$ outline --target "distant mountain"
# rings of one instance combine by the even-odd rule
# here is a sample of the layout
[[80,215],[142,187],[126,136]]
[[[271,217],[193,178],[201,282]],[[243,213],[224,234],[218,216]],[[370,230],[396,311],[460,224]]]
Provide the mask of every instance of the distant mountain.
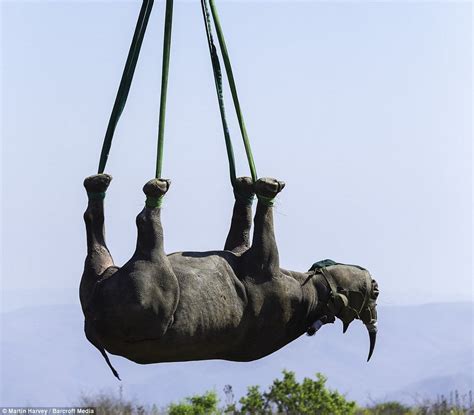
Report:
[[121,384],[125,397],[137,399],[144,403],[155,403],[161,407],[172,401],[211,389],[221,392],[225,384],[232,384],[237,399],[243,395],[248,385],[259,384],[265,387],[285,369],[294,370],[299,378],[321,372],[329,378],[328,384],[361,403],[371,400],[395,399],[410,402],[436,398],[440,394],[449,395],[450,391],[458,389],[461,394],[474,389],[473,338],[473,319],[474,307],[472,303],[448,303],[415,306],[379,307],[379,337],[375,353],[370,363],[366,363],[368,339],[364,326],[358,322],[353,323],[344,336],[340,323],[322,328],[312,339],[304,336],[272,355],[255,362],[241,363],[210,361],[141,366],[116,356],[110,357],[123,378],[122,384],[115,380],[99,353],[88,343],[83,334],[83,318],[79,305],[32,307],[1,314],[1,382],[0,405],[17,406],[27,404],[43,406],[75,404],[81,393],[86,394],[117,390]]
[[463,404],[467,404],[469,391],[473,389],[473,376],[471,370],[471,374],[461,373],[450,375],[431,377],[411,384],[387,396],[387,400],[401,400],[422,403],[428,396],[432,399],[436,397],[443,397],[448,400],[453,398],[454,391],[459,391],[460,399],[464,400]]

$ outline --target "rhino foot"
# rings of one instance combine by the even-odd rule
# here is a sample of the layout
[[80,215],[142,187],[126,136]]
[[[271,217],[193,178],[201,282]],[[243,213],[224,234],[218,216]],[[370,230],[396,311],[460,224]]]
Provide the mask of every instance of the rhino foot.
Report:
[[260,178],[254,185],[255,192],[257,196],[261,196],[265,198],[269,198],[273,199],[278,193],[282,191],[285,186],[285,183],[277,180],[273,178]]
[[171,182],[169,179],[153,179],[144,184],[143,191],[147,197],[154,198],[159,198],[165,195],[169,189]]
[[106,174],[97,174],[87,177],[84,181],[84,187],[88,193],[101,193],[106,191],[109,186],[113,176]]

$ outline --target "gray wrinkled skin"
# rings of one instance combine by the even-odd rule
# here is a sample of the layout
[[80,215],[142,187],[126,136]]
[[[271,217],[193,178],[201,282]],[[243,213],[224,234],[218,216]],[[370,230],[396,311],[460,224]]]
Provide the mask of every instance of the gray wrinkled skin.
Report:
[[[260,179],[254,186],[248,178],[239,178],[236,187],[237,192],[230,230],[223,250],[206,252],[180,252],[166,255],[163,249],[163,230],[158,207],[145,207],[137,217],[138,238],[135,252],[130,260],[120,268],[115,266],[105,242],[103,200],[90,195],[107,190],[111,177],[107,175],[96,175],[86,179],[84,183],[90,197],[84,217],[86,225],[88,251],[80,287],[80,298],[85,318],[86,337],[98,348],[142,364],[211,359],[222,359],[234,361],[251,361],[268,355],[305,333],[308,327],[322,316],[329,294],[327,285],[321,274],[316,274],[302,285],[313,272],[294,272],[281,269],[273,225],[273,208],[259,199],[255,215],[253,239],[250,244],[252,209],[247,199],[256,191],[257,196],[274,197],[283,189],[284,183],[271,179]],[[352,288],[367,287],[371,280],[367,272],[348,266],[333,266],[334,273],[342,273]],[[157,197],[165,194],[169,186],[169,181],[155,179],[145,184],[144,191],[148,197]]]

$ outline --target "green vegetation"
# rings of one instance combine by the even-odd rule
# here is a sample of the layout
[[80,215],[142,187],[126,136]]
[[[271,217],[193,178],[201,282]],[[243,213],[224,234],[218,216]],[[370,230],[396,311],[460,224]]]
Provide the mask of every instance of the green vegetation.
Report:
[[469,403],[462,402],[457,392],[451,396],[450,402],[443,396],[435,403],[426,403],[412,407],[406,406],[398,402],[391,402],[377,403],[364,408],[358,407],[354,401],[349,401],[339,392],[328,389],[326,385],[327,378],[318,372],[315,379],[304,378],[302,382],[298,382],[294,372],[283,371],[283,378],[275,379],[266,392],[261,390],[260,385],[248,386],[247,394],[236,403],[231,385],[226,385],[224,389],[226,399],[223,405],[215,391],[209,391],[203,394],[189,397],[180,402],[171,404],[166,408],[159,408],[155,405],[150,407],[139,405],[132,401],[124,400],[121,387],[118,397],[114,395],[100,394],[93,397],[82,396],[79,402],[80,406],[96,407],[98,415],[255,415],[270,415],[274,414],[283,415],[457,415],[474,414],[474,408],[472,404],[472,392],[469,393]]
[[325,385],[327,379],[318,372],[316,381],[309,378],[305,378],[302,383],[297,382],[294,372],[283,371],[283,379],[275,379],[270,387],[268,392],[261,394],[258,386],[252,386],[248,388],[247,395],[240,399],[241,408],[240,412],[242,415],[251,414],[270,414],[274,413],[285,414],[308,414],[321,415],[325,414],[338,415],[350,415],[355,413],[356,403],[351,401],[347,401],[344,396],[335,391],[328,390]]
[[186,398],[185,401],[177,404],[169,404],[168,411],[169,415],[218,415],[221,413],[218,408],[219,399],[215,391],[210,391],[201,396],[197,395],[189,398]]

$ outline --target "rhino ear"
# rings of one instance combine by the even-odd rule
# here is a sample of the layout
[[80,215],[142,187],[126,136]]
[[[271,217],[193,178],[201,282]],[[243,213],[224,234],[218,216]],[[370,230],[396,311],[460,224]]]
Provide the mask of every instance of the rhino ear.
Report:
[[343,322],[343,334],[345,334],[348,328],[350,323],[346,322]]
[[336,310],[335,309],[336,313],[339,312],[344,309],[349,305],[349,301],[346,295],[338,293],[334,295],[333,299]]

